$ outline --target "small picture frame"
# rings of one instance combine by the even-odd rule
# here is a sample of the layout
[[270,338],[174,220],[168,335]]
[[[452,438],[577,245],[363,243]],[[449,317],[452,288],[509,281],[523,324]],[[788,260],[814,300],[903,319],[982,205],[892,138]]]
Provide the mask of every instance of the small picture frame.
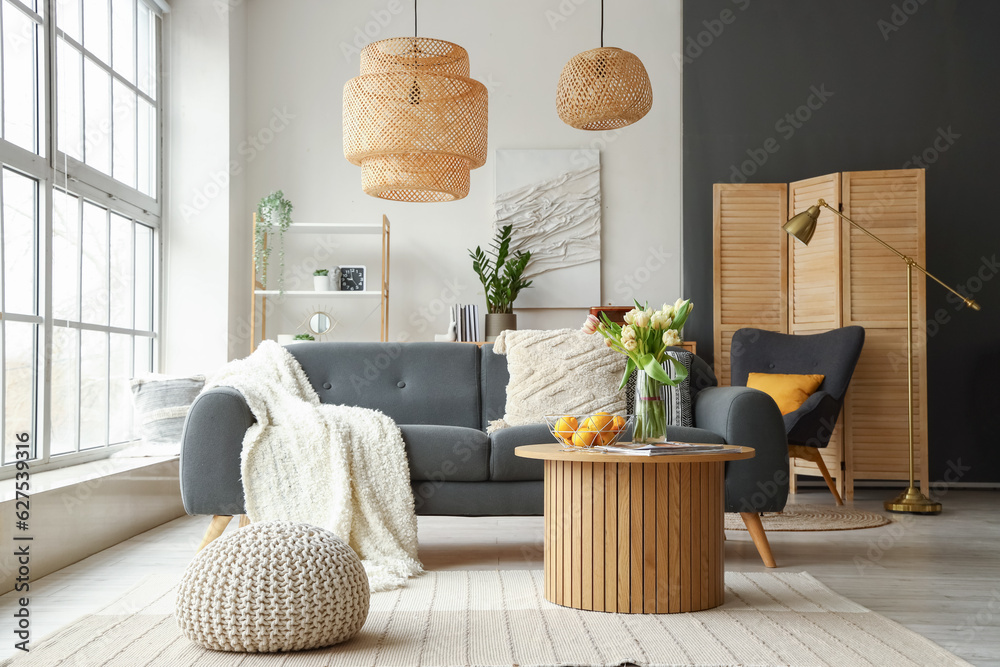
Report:
[[366,267],[362,265],[346,266],[341,264],[340,268],[340,291],[366,291]]

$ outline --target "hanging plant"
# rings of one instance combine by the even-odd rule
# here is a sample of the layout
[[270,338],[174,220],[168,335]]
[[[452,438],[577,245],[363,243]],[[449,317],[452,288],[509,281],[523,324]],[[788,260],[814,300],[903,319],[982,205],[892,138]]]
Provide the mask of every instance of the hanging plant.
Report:
[[271,234],[277,229],[278,237],[279,270],[278,281],[279,292],[283,294],[284,280],[284,267],[285,259],[284,234],[291,223],[292,202],[284,198],[282,190],[277,190],[262,198],[258,205],[255,232],[254,262],[256,271],[260,274],[262,283],[266,286],[266,277],[268,260],[273,246],[266,246],[266,235]]

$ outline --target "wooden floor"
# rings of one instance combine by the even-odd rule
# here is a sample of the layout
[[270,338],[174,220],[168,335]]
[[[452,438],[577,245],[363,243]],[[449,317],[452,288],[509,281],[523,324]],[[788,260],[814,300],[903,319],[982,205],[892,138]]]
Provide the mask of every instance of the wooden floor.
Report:
[[[781,571],[806,571],[850,599],[906,625],[976,665],[1000,665],[1000,491],[951,491],[944,499],[945,513],[936,517],[901,517],[896,524],[867,530],[814,533],[769,533],[769,538]],[[206,517],[186,517],[164,525],[32,583],[31,608],[34,641],[113,600],[149,574],[177,579],[191,558],[210,520]],[[450,517],[420,517],[421,558],[428,570],[542,568],[542,517],[459,518]],[[761,571],[765,570],[746,532],[728,531],[726,549],[727,571]],[[11,627],[14,593],[0,596],[0,659],[13,654]],[[881,502],[890,492],[862,489],[853,505],[867,509],[881,509]],[[798,493],[793,503],[833,503],[826,489]],[[236,530],[235,520],[228,530]]]

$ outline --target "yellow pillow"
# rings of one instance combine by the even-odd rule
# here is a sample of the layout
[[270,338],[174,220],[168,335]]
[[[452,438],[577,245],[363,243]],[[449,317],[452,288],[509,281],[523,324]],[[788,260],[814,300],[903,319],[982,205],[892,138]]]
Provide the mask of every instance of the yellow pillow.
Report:
[[747,387],[760,390],[772,397],[777,404],[782,415],[794,412],[817,390],[826,376],[818,374],[803,375],[789,374],[750,373],[748,378]]

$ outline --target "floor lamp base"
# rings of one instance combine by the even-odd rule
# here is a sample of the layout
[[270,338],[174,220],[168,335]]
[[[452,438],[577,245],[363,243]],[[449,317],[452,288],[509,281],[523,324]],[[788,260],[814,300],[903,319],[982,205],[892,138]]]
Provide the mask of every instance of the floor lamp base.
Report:
[[940,514],[942,511],[942,504],[931,500],[922,493],[915,486],[909,486],[906,490],[892,500],[885,501],[884,508],[888,511],[892,512],[931,515]]

